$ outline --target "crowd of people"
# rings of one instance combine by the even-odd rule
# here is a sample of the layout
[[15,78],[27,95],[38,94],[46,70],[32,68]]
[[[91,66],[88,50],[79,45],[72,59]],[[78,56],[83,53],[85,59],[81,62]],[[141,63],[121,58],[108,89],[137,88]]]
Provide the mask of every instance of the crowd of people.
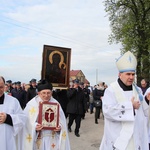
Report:
[[24,109],[28,101],[29,101],[34,97],[37,95],[37,84],[36,79],[30,79],[32,80],[28,82],[30,83],[24,84],[26,83],[21,83],[20,81],[14,82],[11,81],[13,80],[7,80],[5,84],[5,87],[4,92],[8,94],[9,95],[13,96],[13,97],[17,98],[22,108],[23,109]]
[[[141,86],[139,87],[134,83],[137,61],[135,57],[131,52],[127,52],[117,60],[116,64],[119,72],[118,79],[107,87],[106,82],[100,82],[93,87],[80,81],[79,79],[75,79],[69,89],[54,89],[51,83],[45,80],[36,81],[36,79],[32,79],[28,84],[23,84],[19,81],[12,83],[11,79],[6,81],[1,75],[0,77],[0,128],[1,134],[0,138],[2,143],[2,150],[9,150],[11,149],[16,150],[46,150],[50,149],[63,150],[70,150],[70,145],[68,132],[72,132],[72,126],[75,120],[75,126],[74,133],[76,137],[80,137],[80,129],[82,126],[82,122],[86,117],[86,113],[94,114],[93,123],[98,124],[98,119],[104,119],[104,135],[100,146],[100,150],[150,150],[150,126],[149,121],[150,116],[149,112],[150,90],[148,83],[145,79],[141,79]],[[54,103],[59,106],[58,112],[59,116],[59,122],[55,128],[44,128],[42,123],[37,122],[40,116],[39,111],[39,104],[45,102],[49,102]],[[50,115],[54,113],[49,107],[48,112],[48,116],[51,121],[54,118]],[[9,146],[6,141],[11,135],[12,137],[9,142]]]
[[[77,79],[75,79],[72,86],[68,89],[54,89],[51,84],[46,81],[41,80],[37,82],[37,79],[31,79],[30,83],[25,84],[20,82],[21,81],[13,82],[10,80],[5,81],[3,77],[0,77],[2,86],[1,85],[2,91],[2,99],[5,100],[5,97],[9,99],[14,99],[18,106],[22,117],[20,121],[22,124],[19,129],[16,138],[14,135],[14,141],[13,145],[17,148],[21,150],[32,149],[37,149],[41,148],[45,145],[55,145],[56,149],[59,149],[59,147],[65,147],[61,150],[70,150],[68,135],[67,131],[72,132],[71,127],[75,119],[75,127],[74,132],[75,136],[80,137],[79,131],[81,126],[81,121],[85,119],[87,112],[93,113],[94,105],[93,106],[94,100],[94,95],[97,96],[97,93],[93,92],[101,85],[98,84],[93,88]],[[37,122],[38,115],[38,107],[39,109],[38,103],[41,101],[49,101],[60,104],[59,121],[59,125],[57,130],[56,128],[55,135],[52,129],[51,132],[46,130],[42,130],[43,126]],[[12,116],[13,115],[8,113],[6,119],[5,117],[3,124],[7,124],[7,120],[11,120],[8,123],[9,123],[11,130],[13,130],[14,124]],[[65,135],[65,141],[61,146],[60,137]],[[40,139],[42,138],[38,138],[44,135],[48,135],[48,137]],[[95,111],[96,115],[100,116],[100,111],[98,112]],[[52,141],[47,138],[53,136],[54,138]],[[18,144],[16,146],[15,141],[18,141]],[[15,139],[19,136],[19,140]],[[23,149],[21,145],[25,145]],[[100,110],[103,107],[99,107]],[[23,140],[27,138],[29,140]],[[45,143],[40,145],[39,143]],[[91,101],[91,96],[93,100]],[[7,150],[10,148],[5,148]],[[18,115],[20,114],[16,114],[16,116]],[[7,111],[4,112],[7,113]],[[93,120],[94,123],[94,117]],[[3,146],[6,147],[6,145]],[[103,84],[104,86],[104,81]],[[1,94],[0,97],[1,99]]]
[[[0,128],[1,134],[0,138],[1,142],[1,149],[6,150],[11,150],[9,149],[18,150],[47,150],[51,149],[58,150],[70,150],[70,144],[68,134],[68,130],[65,116],[61,106],[57,100],[52,97],[53,89],[53,85],[45,80],[40,80],[36,87],[37,91],[35,96],[27,102],[25,102],[29,91],[33,94],[35,94],[31,92],[29,87],[25,96],[24,97],[25,90],[21,86],[21,82],[17,82],[15,88],[10,88],[12,84],[8,85],[9,80],[5,82],[5,79],[0,75]],[[57,115],[59,122],[55,123],[55,119],[54,114],[55,109],[45,107],[40,115],[39,106],[45,102],[52,104],[56,103],[54,104],[58,107],[57,110],[58,110]],[[44,115],[42,124],[40,123],[38,118]],[[5,83],[10,87],[6,90],[12,90],[6,92]],[[45,129],[44,127],[46,118],[50,118],[47,122]],[[31,87],[33,80],[31,80]],[[9,144],[7,143],[9,139]]]
[[[53,91],[52,95],[60,104],[62,108],[66,118],[68,117],[69,119],[68,128],[71,133],[72,129],[71,131],[71,124],[72,126],[74,119],[77,125],[77,126],[75,130],[75,134],[78,138],[80,136],[79,134],[79,130],[81,122],[81,119],[84,119],[85,117],[86,112],[90,112],[90,114],[94,113],[93,109],[95,108],[95,123],[98,124],[98,119],[100,119],[100,114],[102,111],[102,103],[101,106],[95,106],[94,103],[95,100],[98,100],[102,102],[102,97],[107,86],[105,82],[101,82],[93,87],[88,84],[84,83],[77,79],[75,79],[69,89],[53,89]],[[14,82],[10,81],[12,80],[7,80],[5,84],[5,90],[4,88],[5,93],[14,97],[18,100],[22,109],[24,109],[25,108],[27,103],[38,94],[37,83],[38,85],[38,83],[36,79],[31,79],[28,84],[22,83],[22,85],[20,81]]]

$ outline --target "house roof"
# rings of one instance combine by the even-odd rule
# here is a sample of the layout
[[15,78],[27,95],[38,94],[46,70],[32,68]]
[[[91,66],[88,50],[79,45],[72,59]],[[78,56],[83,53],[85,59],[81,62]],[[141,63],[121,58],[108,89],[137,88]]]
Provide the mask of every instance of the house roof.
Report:
[[[70,76],[77,76],[78,73],[83,71],[79,70],[70,70]],[[90,84],[88,83],[90,83],[85,77],[84,83]]]
[[90,83],[85,77],[85,79],[84,83],[89,84]]
[[75,76],[82,70],[71,70],[70,72],[70,76]]

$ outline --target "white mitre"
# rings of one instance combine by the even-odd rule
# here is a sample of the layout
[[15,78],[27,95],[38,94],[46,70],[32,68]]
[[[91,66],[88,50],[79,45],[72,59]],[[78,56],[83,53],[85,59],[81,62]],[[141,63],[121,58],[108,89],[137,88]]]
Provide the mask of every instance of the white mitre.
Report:
[[129,51],[125,53],[123,55],[117,59],[116,64],[119,71],[120,72],[135,72],[136,71],[137,63],[136,57]]

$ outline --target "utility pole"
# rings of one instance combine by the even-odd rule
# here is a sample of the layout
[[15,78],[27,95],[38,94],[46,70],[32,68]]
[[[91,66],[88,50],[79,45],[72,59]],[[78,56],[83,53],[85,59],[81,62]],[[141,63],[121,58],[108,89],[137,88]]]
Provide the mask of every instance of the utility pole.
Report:
[[98,69],[96,69],[96,85],[98,82]]

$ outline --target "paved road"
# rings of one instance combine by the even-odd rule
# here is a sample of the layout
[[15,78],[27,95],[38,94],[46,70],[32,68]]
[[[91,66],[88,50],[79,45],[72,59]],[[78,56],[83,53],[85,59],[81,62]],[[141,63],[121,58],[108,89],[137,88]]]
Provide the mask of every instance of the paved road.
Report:
[[71,150],[99,150],[100,143],[103,135],[103,129],[104,121],[101,115],[101,118],[97,121],[100,123],[96,124],[95,123],[94,114],[86,113],[85,119],[83,120],[82,120],[81,124],[80,133],[80,137],[76,137],[74,134],[74,127],[75,121],[72,127],[72,132],[70,133],[69,131],[69,136],[70,140]]

